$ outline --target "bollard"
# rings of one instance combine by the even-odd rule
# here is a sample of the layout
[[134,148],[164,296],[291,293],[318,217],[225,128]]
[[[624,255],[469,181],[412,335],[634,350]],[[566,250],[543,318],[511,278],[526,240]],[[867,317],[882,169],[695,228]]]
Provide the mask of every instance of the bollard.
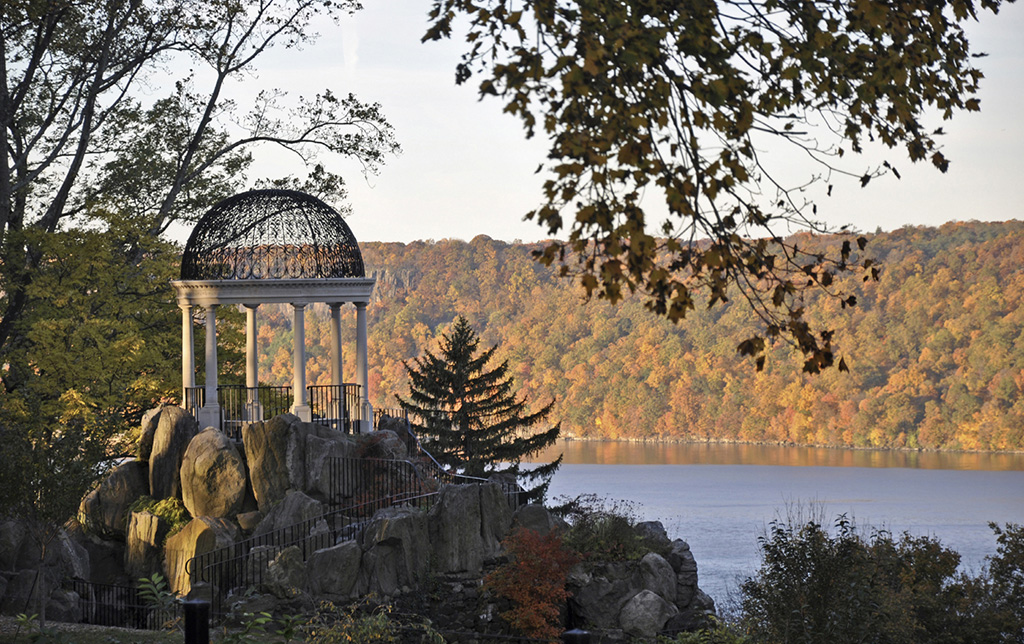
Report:
[[209,626],[210,606],[209,602],[198,600],[188,600],[183,602],[185,622],[185,644],[209,644]]
[[578,629],[573,629],[563,633],[562,640],[565,644],[590,644],[590,632]]

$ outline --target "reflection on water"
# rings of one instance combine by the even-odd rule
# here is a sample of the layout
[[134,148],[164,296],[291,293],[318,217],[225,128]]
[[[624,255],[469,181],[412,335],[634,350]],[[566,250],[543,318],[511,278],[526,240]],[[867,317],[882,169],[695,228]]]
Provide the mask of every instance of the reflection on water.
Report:
[[1024,453],[960,453],[948,452],[839,449],[804,447],[709,443],[647,443],[608,441],[560,441],[558,445],[542,452],[533,459],[537,462],[549,462],[563,452],[565,464],[648,465],[754,465],[816,467],[866,467],[1006,471],[1024,471]]

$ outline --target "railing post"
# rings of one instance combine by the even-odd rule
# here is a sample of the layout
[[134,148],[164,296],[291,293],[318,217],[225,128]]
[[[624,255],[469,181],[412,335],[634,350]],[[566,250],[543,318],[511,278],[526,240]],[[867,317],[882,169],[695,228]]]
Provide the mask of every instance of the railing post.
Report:
[[210,605],[208,602],[200,600],[187,600],[183,602],[185,621],[185,644],[209,644],[209,627]]

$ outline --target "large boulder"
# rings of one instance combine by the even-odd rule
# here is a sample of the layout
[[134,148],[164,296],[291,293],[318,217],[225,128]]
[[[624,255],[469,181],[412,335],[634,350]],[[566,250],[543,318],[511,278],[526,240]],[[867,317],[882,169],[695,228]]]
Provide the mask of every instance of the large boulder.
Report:
[[192,438],[183,456],[180,472],[182,499],[186,508],[192,516],[233,517],[242,510],[247,484],[246,469],[243,461],[232,441],[220,430],[209,427]]
[[165,404],[145,412],[142,418],[140,429],[140,436],[137,445],[137,456],[140,461],[148,462],[152,451],[154,439],[159,422],[161,413],[165,407]]
[[619,615],[619,623],[621,627],[627,634],[640,638],[653,638],[678,611],[676,607],[652,591],[644,589],[628,600],[622,608]]
[[124,569],[133,580],[148,576],[161,571],[162,565],[163,545],[170,528],[170,524],[160,517],[148,512],[133,512],[130,519],[124,559]]
[[186,567],[188,561],[193,558],[234,544],[240,539],[240,532],[234,524],[226,519],[209,517],[199,517],[194,519],[176,534],[167,539],[164,551],[164,564],[171,590],[185,595],[190,591],[191,583]]
[[289,546],[276,554],[267,567],[264,584],[269,592],[280,599],[289,599],[299,594],[306,584],[306,569],[301,550],[296,546]]
[[47,615],[47,619],[56,622],[76,623],[82,620],[81,602],[78,593],[57,588],[52,591],[46,608]]
[[149,456],[149,484],[151,496],[158,500],[174,497],[181,498],[180,469],[183,457],[189,443],[198,431],[198,425],[193,417],[182,408],[169,406],[161,411],[153,439],[153,446]]
[[289,488],[288,463],[287,455],[288,449],[289,428],[293,422],[300,422],[296,415],[284,414],[267,421],[244,424],[242,430],[242,437],[253,490],[260,511],[266,513],[273,505],[281,500]]
[[669,620],[663,629],[671,632],[688,631],[694,631],[707,628],[712,624],[712,618],[715,614],[714,600],[699,589],[697,589],[688,605],[684,607],[674,616]]
[[31,614],[36,612],[36,570],[26,569],[19,572],[8,578],[7,584],[0,605],[0,613],[8,615],[15,615],[21,613]]
[[364,552],[362,556],[361,573],[362,585],[367,591],[391,597],[406,588],[416,588],[427,577],[430,558],[429,532],[425,513],[415,508],[388,508],[378,512],[365,530],[362,539]]
[[146,464],[136,460],[130,460],[114,468],[99,485],[85,496],[80,504],[79,520],[87,531],[102,537],[124,540],[127,528],[127,512],[130,505],[140,497],[149,494],[149,486]]
[[27,530],[23,522],[11,519],[0,521],[0,571],[15,571],[21,549],[27,534]]
[[91,570],[89,554],[85,546],[74,538],[67,531],[62,529],[48,546],[46,561],[47,565],[54,567],[59,574],[65,579],[91,580]]
[[458,572],[479,572],[484,561],[497,555],[501,548],[500,542],[511,526],[511,511],[500,487],[495,484],[488,483],[479,485],[451,485],[443,488],[434,506],[430,509],[428,518],[432,556],[437,572],[445,573]]
[[364,458],[375,458],[380,459],[403,460],[407,458],[408,454],[406,443],[396,432],[388,429],[379,429],[371,433],[359,435],[357,439],[359,455]]
[[517,509],[513,516],[513,525],[524,528],[545,536],[554,531],[560,533],[568,528],[565,521],[552,513],[546,508],[539,504],[527,504]]
[[114,540],[102,539],[94,535],[87,535],[82,544],[88,553],[90,572],[89,580],[95,583],[115,585],[126,585],[133,579],[127,575],[124,567],[125,559],[126,543]]
[[310,497],[296,490],[289,490],[278,504],[272,507],[256,527],[253,533],[253,537],[259,537],[288,527],[295,526],[303,522],[309,522],[309,531],[313,531],[318,518],[324,513],[323,505]]
[[306,565],[308,589],[315,596],[328,595],[348,599],[364,594],[363,587],[359,584],[362,555],[362,547],[355,541],[346,541],[334,546],[313,552]]
[[254,494],[260,511],[265,512],[282,499],[288,490],[296,490],[306,492],[325,490],[326,458],[333,456],[345,456],[352,450],[343,444],[352,441],[345,434],[323,426],[303,422],[293,414],[283,414],[265,422],[250,423],[243,426],[242,436]]
[[699,590],[698,585],[698,573],[697,564],[687,543],[680,538],[671,543],[671,548],[666,557],[676,574],[676,603],[681,608],[686,608]]
[[571,593],[570,601],[573,613],[589,627],[603,629],[619,628],[618,618],[623,606],[643,588],[642,578],[635,562],[608,562],[606,563],[586,563],[575,566],[568,576],[567,588]]
[[650,552],[639,561],[639,566],[643,587],[655,593],[667,601],[675,603],[677,595],[677,580],[675,571],[665,559],[656,553]]
[[340,505],[353,496],[355,492],[350,486],[346,486],[347,480],[342,477],[332,477],[332,463],[334,459],[354,457],[357,449],[357,444],[352,438],[339,432],[308,434],[305,439],[306,443],[305,483],[304,490],[323,499],[329,504]]

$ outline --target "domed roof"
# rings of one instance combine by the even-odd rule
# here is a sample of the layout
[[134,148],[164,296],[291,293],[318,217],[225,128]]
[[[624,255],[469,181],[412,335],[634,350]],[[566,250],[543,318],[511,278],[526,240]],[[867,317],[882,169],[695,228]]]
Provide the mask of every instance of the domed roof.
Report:
[[219,202],[199,220],[188,241],[182,259],[181,280],[307,279],[365,277],[364,265],[356,239],[339,213],[322,201],[307,194],[291,190],[267,189],[241,193]]

